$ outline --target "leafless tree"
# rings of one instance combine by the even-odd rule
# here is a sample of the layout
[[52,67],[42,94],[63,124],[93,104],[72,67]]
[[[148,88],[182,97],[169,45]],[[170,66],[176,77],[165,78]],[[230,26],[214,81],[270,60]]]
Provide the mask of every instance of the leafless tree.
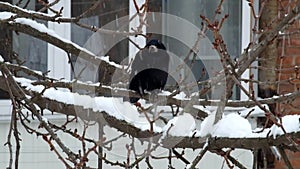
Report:
[[[75,104],[69,104],[60,100],[56,100],[45,96],[45,92],[51,89],[56,90],[67,89],[73,94],[83,89],[87,94],[94,93],[98,96],[113,97],[126,97],[130,95],[140,96],[125,88],[115,87],[106,80],[111,78],[116,71],[126,78],[128,65],[112,64],[82,47],[41,30],[17,19],[23,18],[34,21],[39,20],[61,24],[72,23],[90,31],[99,32],[113,36],[118,35],[126,37],[139,36],[146,38],[152,35],[146,35],[142,28],[147,25],[148,0],[141,7],[134,1],[136,13],[132,18],[138,17],[140,22],[138,26],[126,32],[106,29],[82,23],[81,20],[94,10],[102,1],[97,1],[87,10],[77,17],[62,17],[63,9],[57,10],[53,8],[59,0],[49,3],[39,0],[43,7],[38,11],[26,10],[16,4],[0,2],[0,10],[12,13],[9,17],[0,19],[0,27],[17,33],[23,33],[49,43],[66,52],[72,68],[71,55],[78,56],[88,61],[98,64],[101,69],[100,85],[83,82],[77,80],[69,81],[49,77],[46,72],[41,73],[21,65],[22,61],[18,58],[18,54],[11,49],[9,37],[2,37],[8,42],[2,44],[8,52],[2,54],[4,59],[0,63],[1,74],[0,78],[2,90],[6,91],[12,103],[11,122],[5,145],[9,148],[9,155],[8,168],[18,168],[18,164],[23,133],[19,133],[19,128],[23,126],[32,137],[36,136],[47,143],[50,149],[67,168],[93,168],[89,163],[90,156],[96,155],[98,159],[98,168],[102,168],[102,163],[125,168],[139,168],[141,163],[145,163],[149,168],[153,168],[150,160],[168,159],[168,168],[176,168],[172,164],[172,160],[179,160],[186,164],[188,168],[195,168],[202,158],[208,151],[223,157],[229,168],[236,166],[240,168],[247,168],[230,154],[233,149],[239,148],[255,152],[259,150],[274,146],[278,148],[288,168],[293,168],[284,152],[285,148],[294,151],[299,151],[298,140],[300,136],[300,132],[286,133],[281,121],[283,115],[270,107],[280,103],[290,104],[300,96],[299,91],[273,97],[276,92],[276,84],[287,82],[276,79],[276,72],[284,71],[276,66],[277,55],[273,55],[277,39],[291,34],[283,34],[298,18],[300,11],[300,2],[297,1],[286,6],[277,5],[281,1],[273,0],[263,2],[260,11],[256,12],[253,1],[247,1],[255,19],[252,30],[253,38],[238,60],[232,60],[220,30],[229,16],[221,12],[222,0],[216,10],[211,12],[218,16],[212,20],[205,16],[199,14],[202,25],[199,33],[194,35],[196,40],[194,46],[187,55],[187,59],[196,51],[199,40],[205,33],[210,32],[214,35],[212,45],[220,58],[223,70],[210,79],[192,84],[185,85],[184,89],[192,85],[201,85],[206,86],[198,91],[199,97],[204,96],[217,86],[226,81],[225,91],[219,100],[210,100],[196,99],[191,96],[183,101],[174,97],[181,91],[175,90],[168,96],[157,95],[157,100],[163,100],[154,104],[170,106],[174,116],[180,115],[181,108],[186,112],[201,120],[208,115],[198,109],[193,105],[207,106],[211,105],[217,107],[214,124],[221,120],[225,107],[259,107],[265,114],[266,119],[263,130],[271,124],[275,124],[284,131],[284,134],[274,138],[269,135],[262,138],[235,138],[213,137],[209,135],[202,137],[198,136],[184,137],[174,136],[155,130],[154,125],[158,120],[168,124],[168,119],[161,116],[162,112],[157,112],[154,119],[151,113],[155,106],[137,108],[148,121],[150,129],[144,130],[125,120],[121,120],[105,110],[101,111]],[[132,143],[123,145],[127,156],[124,161],[115,161],[106,156],[102,149],[109,151],[114,148],[112,144],[123,137],[127,137]],[[66,116],[64,124],[57,124],[53,121],[44,118],[42,113],[46,110]],[[250,68],[266,70],[257,80],[251,75],[247,80],[241,77],[244,72]],[[246,101],[231,100],[232,92],[235,85],[250,98]],[[68,135],[75,141],[79,141],[82,145],[80,150],[72,150],[69,143],[64,142],[60,137],[61,134]],[[102,130],[104,126],[109,126],[118,130],[121,134],[114,138],[108,139]],[[38,92],[22,85],[19,77],[35,79],[28,82],[31,86],[40,86],[44,89]],[[242,86],[242,82],[260,85],[260,92],[266,92],[261,100],[254,94],[256,90],[251,84],[249,89]],[[99,128],[99,138],[89,138],[86,134],[87,130],[91,127],[91,123]],[[69,128],[70,124],[77,122],[79,120],[84,121],[84,128],[80,132],[75,128]],[[276,14],[264,15],[275,8],[288,12],[279,18]],[[190,149],[198,151],[198,155],[193,159],[187,159],[185,152]],[[154,152],[159,148],[171,152],[165,157],[156,156]],[[146,145],[142,153],[137,153],[135,145],[138,140]],[[34,128],[28,124],[34,119],[39,121],[40,125]],[[298,74],[299,67],[296,65],[289,68]],[[41,13],[46,10],[53,11],[53,15]],[[273,61],[268,67],[264,67],[266,61]],[[260,61],[261,65],[253,66],[253,62]],[[299,80],[299,75],[288,81]],[[269,109],[263,105],[270,105]],[[250,111],[245,119],[251,115]],[[11,142],[15,138],[15,145]],[[277,3],[276,7],[270,5]],[[13,150],[13,146],[15,146],[15,154]],[[146,95],[145,100],[149,101]],[[134,42],[129,39],[130,43]]]

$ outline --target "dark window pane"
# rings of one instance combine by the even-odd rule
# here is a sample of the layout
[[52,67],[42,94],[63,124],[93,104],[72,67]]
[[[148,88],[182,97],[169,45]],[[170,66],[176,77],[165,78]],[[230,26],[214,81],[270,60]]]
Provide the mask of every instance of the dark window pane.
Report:
[[[179,0],[163,0],[163,12],[171,14],[187,20],[196,26],[200,29],[201,23],[200,15],[205,15],[211,22],[215,16],[215,11],[220,1],[202,0],[191,0],[187,1]],[[226,14],[229,14],[229,18],[225,22],[221,30],[221,33],[227,46],[227,49],[232,58],[239,56],[241,49],[241,17],[242,13],[241,8],[241,0],[231,0],[229,1],[224,1],[221,9],[223,14],[217,19],[219,19]],[[209,71],[207,72],[214,72],[213,68],[219,61],[210,58],[217,58],[217,53],[211,52],[213,39],[212,33],[209,30],[206,35],[210,41],[209,43],[201,43],[200,50],[200,55],[205,60],[196,60],[193,65],[192,70],[196,79],[204,80],[210,77],[206,76],[203,77],[201,72],[204,70]],[[169,51],[173,52],[177,57],[185,58],[189,52],[190,48],[181,42],[180,39],[176,39],[171,37],[163,36],[164,40]],[[186,28],[185,25],[179,25],[175,27],[169,27],[168,20],[164,21],[165,25],[165,31],[176,31],[180,33],[184,29]],[[239,99],[239,91],[235,87],[232,99]],[[198,36],[195,33],[194,37]],[[190,59],[194,58],[191,55]],[[212,77],[213,73],[211,73]]]
[[[36,0],[35,4],[36,2],[35,6],[35,10],[38,11],[44,7],[43,3],[38,1],[40,1],[41,0]],[[44,3],[48,4],[50,2],[47,0],[43,0]],[[47,12],[47,10],[43,11],[46,12]]]
[[[15,34],[17,33],[13,32],[13,33],[4,27],[0,27],[1,34],[0,35],[0,53],[6,61],[14,62],[15,63],[17,62],[13,56],[13,53],[16,53],[20,62],[24,62],[23,65],[35,70],[46,72],[47,70],[47,43],[41,40],[32,37],[22,33]],[[22,7],[27,5],[27,9],[34,10],[38,10],[42,8],[41,4],[35,3],[38,1],[27,1],[29,2],[21,1],[23,2],[18,6]],[[8,95],[6,92],[0,91],[0,99],[7,99]],[[20,1],[16,0],[6,0],[3,2],[7,2],[15,4]],[[46,25],[47,25],[47,22],[43,21],[37,21]]]
[[[89,13],[79,22],[90,25],[94,25],[98,27],[102,27],[110,22],[114,22],[116,24],[111,24],[112,28],[116,30],[123,25],[118,24],[118,18],[125,17],[123,16],[128,16],[129,12],[129,0],[102,0],[99,4],[96,9]],[[128,40],[123,40],[115,45],[113,48],[106,53],[114,62],[120,63],[124,58],[128,57]],[[83,29],[76,25],[72,23],[71,40],[80,45],[84,45],[87,40],[92,34],[94,32],[88,31],[90,30]],[[72,16],[75,17],[80,15],[87,10],[97,2],[94,0],[73,0],[71,3]],[[114,38],[112,34],[110,38]],[[77,37],[80,35],[82,37]]]
[[[114,30],[118,30],[118,28],[124,26],[118,22],[121,17],[128,16],[129,12],[129,0],[104,0],[100,1],[90,0],[73,0],[71,3],[71,13],[73,18],[80,15],[94,5],[96,2],[99,3],[95,10],[90,12],[81,19],[80,18],[80,23],[93,26],[102,27],[110,22],[110,28]],[[105,44],[105,39],[98,42],[92,42],[95,44],[86,44],[89,38],[95,33],[91,31],[83,28],[75,24],[71,24],[71,40],[81,46],[90,47],[84,45],[93,45],[91,46],[99,45],[99,48],[104,48]],[[125,39],[114,45],[108,52],[104,53],[94,53],[97,55],[108,55],[112,61],[119,63],[123,60],[128,57],[128,41],[129,40]],[[82,67],[77,64],[79,63],[84,64],[84,61],[77,60],[75,55],[71,58],[74,65],[76,62],[76,67],[78,68]],[[106,38],[110,38],[110,42],[116,37],[113,35],[100,35]],[[85,69],[84,72],[85,75],[91,74],[87,71],[95,72],[95,70],[91,70]],[[79,72],[82,70],[75,70],[75,72]],[[74,78],[74,74],[72,71],[72,78]],[[126,28],[128,32],[128,25]],[[90,78],[85,79],[80,80],[86,80]],[[124,28],[121,29],[124,30]]]
[[[48,53],[47,44],[46,42],[28,35],[26,34],[21,33],[15,34],[17,33],[13,32],[13,50],[18,54],[18,58],[23,62],[24,62],[24,66],[26,66],[32,69],[37,70],[42,72],[46,72],[47,70],[47,57]],[[40,9],[41,5],[35,1],[30,1],[27,6],[27,9],[33,10]],[[36,21],[38,22],[47,26],[47,22],[45,21]],[[14,3],[18,2],[16,1],[18,0],[14,0]]]

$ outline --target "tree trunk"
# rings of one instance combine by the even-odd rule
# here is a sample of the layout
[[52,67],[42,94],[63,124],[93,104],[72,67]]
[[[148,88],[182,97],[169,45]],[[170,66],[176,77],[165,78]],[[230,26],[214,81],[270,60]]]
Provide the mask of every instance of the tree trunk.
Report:
[[[259,72],[258,75],[259,81],[263,82],[267,82],[267,83],[259,85],[258,96],[264,98],[271,97],[277,94],[277,86],[275,82],[276,82],[277,78],[277,74],[275,70],[277,63],[278,52],[277,51],[277,39],[274,39],[261,54],[259,57],[260,60],[258,65],[262,67]],[[277,0],[269,0],[264,7],[265,8],[262,13],[260,20],[260,30],[264,30],[272,29],[273,25],[271,25],[271,22],[278,17],[278,7]],[[276,114],[276,104],[272,104],[274,105],[269,105],[270,111],[275,114]]]
[[[276,82],[277,78],[277,74],[275,70],[277,63],[278,52],[277,51],[277,39],[275,38],[272,42],[268,44],[267,48],[263,51],[259,57],[259,65],[260,67],[258,75],[259,81],[264,83],[259,85],[258,96],[262,98],[267,98],[276,95],[277,91],[277,87]],[[260,19],[259,28],[264,31],[268,30],[273,28],[272,21],[278,17],[278,5],[277,0],[270,0],[266,2]],[[269,147],[264,150],[258,150],[258,154],[257,160],[258,168],[274,168],[274,156],[271,151]],[[276,104],[268,104],[271,113],[276,114]],[[268,127],[273,124],[270,123]],[[263,38],[265,37],[260,37]]]

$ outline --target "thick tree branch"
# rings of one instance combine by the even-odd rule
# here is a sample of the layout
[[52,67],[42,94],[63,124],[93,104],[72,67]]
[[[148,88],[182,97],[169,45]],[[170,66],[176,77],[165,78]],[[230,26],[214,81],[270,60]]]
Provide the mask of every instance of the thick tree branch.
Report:
[[9,83],[11,88],[12,88],[12,92],[16,98],[16,99],[24,101],[28,106],[28,108],[38,119],[41,124],[47,131],[51,135],[52,139],[56,142],[63,152],[65,152],[68,156],[72,162],[76,162],[71,160],[76,160],[76,154],[71,151],[61,140],[55,133],[52,129],[43,118],[32,102],[32,100],[29,100],[24,92],[20,87],[15,81],[13,78],[13,77],[8,69],[5,64],[1,63],[0,66],[1,71],[5,74]]
[[[78,90],[85,90],[99,94],[99,96],[116,97],[128,97],[128,95],[136,96],[138,97],[140,96],[136,93],[126,89],[118,88],[114,88],[107,86],[99,86],[91,85],[74,81],[72,82],[60,82],[40,81],[39,81],[31,83],[34,85],[42,85],[46,87],[60,87],[67,88],[74,92],[76,92],[76,88]],[[251,100],[244,101],[236,100],[237,101],[230,100],[226,103],[226,107],[241,107],[249,108],[253,107],[257,105],[257,103],[262,104],[285,103],[283,102],[287,103],[294,100],[299,97],[300,97],[300,91],[295,91],[295,92],[287,94],[283,94],[272,98],[268,98],[256,100],[255,101]],[[181,100],[171,97],[167,97],[167,100],[166,105],[175,105],[185,107],[188,103],[190,101],[189,99]],[[195,105],[208,106],[218,106],[220,101],[216,100],[209,100],[199,99],[195,104]],[[162,96],[158,95],[158,100],[162,100],[166,98],[166,96]],[[147,101],[148,95],[149,94],[145,94],[145,98]]]
[[[13,72],[20,71],[32,76],[41,80],[31,83],[34,85],[42,85],[47,88],[52,87],[57,88],[57,87],[70,89],[72,92],[76,92],[78,90],[84,90],[88,93],[92,94],[96,94],[100,96],[115,97],[127,97],[130,95],[139,97],[139,95],[134,92],[130,91],[126,89],[118,88],[114,88],[109,86],[89,84],[75,81],[69,82],[64,82],[49,78],[41,74],[31,70],[26,67],[13,64],[5,63],[9,69]],[[300,96],[300,92],[298,91],[292,93],[280,95],[275,97],[257,100],[260,104],[271,104],[276,103],[283,102],[287,103],[292,101],[296,99],[296,98]],[[227,107],[244,107],[248,108],[253,107],[257,105],[255,102],[250,100],[246,101],[233,101],[229,100],[226,104]],[[189,100],[179,100],[172,97],[168,97],[166,105],[176,105],[184,107],[188,104]],[[210,100],[204,100],[200,99],[196,104],[204,106],[217,106],[220,101]],[[158,96],[158,98],[163,100],[167,96]],[[3,77],[0,77],[0,81],[4,83]],[[145,100],[148,96],[146,93]],[[1,87],[6,90],[3,86]]]
[[[114,88],[109,86],[89,84],[81,82],[76,81],[68,82],[64,81],[64,82],[53,79],[41,74],[26,67],[8,63],[5,63],[8,68],[13,72],[20,71],[25,73],[30,76],[36,77],[40,81],[33,82],[32,85],[42,85],[48,88],[51,87],[55,87],[67,88],[71,90],[72,92],[76,92],[76,90],[84,90],[88,93],[92,94],[97,93],[97,95],[111,97],[111,96],[118,97],[126,97],[129,95],[139,97],[139,95],[134,92],[130,91],[126,89],[118,88]],[[272,98],[268,98],[257,100],[260,104],[270,104],[282,102],[289,102],[294,100],[300,96],[300,91],[298,91],[288,94],[283,94]],[[249,108],[257,105],[255,102],[250,100],[246,101],[241,101],[237,100],[235,101],[229,100],[226,104],[227,107],[245,107]],[[176,105],[184,107],[188,104],[189,100],[179,100],[172,97],[167,97],[167,105]],[[210,100],[206,100],[200,99],[197,104],[204,106],[217,106],[220,101]],[[165,96],[158,96],[158,100],[164,99]],[[148,99],[148,94],[145,94],[145,99]],[[3,77],[0,77],[0,80],[4,82]]]
[[[29,12],[28,10],[24,9],[18,7],[5,2],[0,2],[0,9],[4,11],[7,11],[18,15],[8,19],[7,21],[11,21],[12,19],[19,18],[28,18],[37,19],[54,22],[61,23],[74,23],[80,26],[86,27],[87,28],[95,32],[99,31],[100,32],[106,34],[116,35],[131,36],[135,36],[138,34],[134,32],[130,32],[111,30],[101,28],[97,28],[93,26],[88,26],[79,24],[80,19],[82,19],[86,13],[84,13],[77,17],[73,17],[69,18],[65,17],[61,17],[60,13],[53,15],[51,15],[39,12],[31,11]],[[95,6],[101,2],[100,0],[93,5]]]
[[[296,132],[298,133],[289,133],[285,135],[281,135],[276,137],[276,139],[273,139],[273,137],[255,138],[212,138],[210,139],[209,150],[219,149],[224,148],[238,148],[251,150],[265,147],[274,146],[278,146],[280,145],[286,147],[284,148],[288,148],[290,143],[289,138],[294,139],[296,140],[300,138],[300,132]],[[179,148],[190,148],[194,149],[201,148],[206,144],[206,138],[201,138],[197,137],[193,138],[187,137],[171,137],[164,139],[161,143],[166,147],[173,146]],[[295,151],[296,149],[295,147],[291,148]],[[176,144],[174,146],[174,143],[178,143]]]
[[289,169],[294,169],[290,161],[289,160],[287,155],[285,151],[282,147],[278,147],[278,151],[279,151],[284,161],[288,168]]
[[[29,25],[16,22],[6,21],[1,21],[0,19],[0,25],[2,25],[12,30],[24,33],[42,40],[60,48],[67,52],[80,57],[94,64],[99,66],[103,72],[102,73],[106,76],[99,80],[110,79],[113,75],[114,73],[118,68],[119,72],[123,72],[122,70],[114,65],[108,63],[107,61],[103,60],[99,57],[71,42],[69,42],[60,38],[61,37],[54,36],[46,32],[42,32],[39,30]],[[55,57],[59,57],[61,56],[57,56]]]
[[[42,109],[47,109],[51,111],[74,116],[78,116],[86,120],[97,121],[103,123],[104,122],[117,129],[120,131],[131,135],[142,140],[148,140],[150,137],[153,143],[158,143],[162,133],[156,133],[152,131],[146,130],[142,130],[123,120],[119,120],[114,117],[103,111],[99,112],[92,109],[87,109],[81,106],[76,105],[72,105],[64,103],[58,101],[43,97],[39,94],[32,91],[26,91],[26,89],[23,89],[27,95],[31,95],[35,99],[32,99],[33,103],[37,105]],[[212,138],[210,141],[210,149],[231,148],[241,148],[246,149],[261,148],[265,146],[271,146],[286,145],[288,148],[289,142],[290,138],[291,139],[296,139],[300,138],[300,132],[279,136],[275,140],[273,137],[267,138]],[[168,137],[162,140],[162,144],[164,147],[191,148],[195,149],[203,147],[206,142],[206,138],[201,138],[197,137],[193,138],[187,137]],[[13,90],[13,93],[16,98],[21,99],[23,95],[16,90]],[[88,114],[85,112],[89,112]],[[286,138],[289,137],[289,139]]]

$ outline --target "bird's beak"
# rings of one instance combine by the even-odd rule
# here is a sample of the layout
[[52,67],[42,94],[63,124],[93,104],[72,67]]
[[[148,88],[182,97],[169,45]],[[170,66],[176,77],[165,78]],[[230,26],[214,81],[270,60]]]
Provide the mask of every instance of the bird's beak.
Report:
[[150,45],[149,48],[149,53],[154,53],[158,52],[158,48],[154,45]]

